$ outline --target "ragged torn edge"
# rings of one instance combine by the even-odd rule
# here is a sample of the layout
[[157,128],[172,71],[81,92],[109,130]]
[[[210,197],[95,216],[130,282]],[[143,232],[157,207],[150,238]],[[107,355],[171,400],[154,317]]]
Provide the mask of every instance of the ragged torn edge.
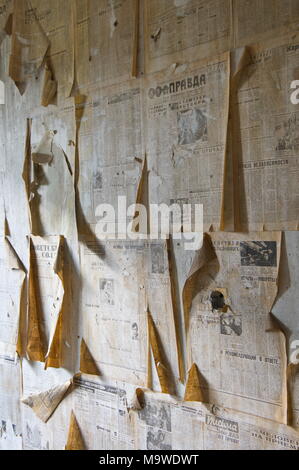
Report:
[[202,270],[211,262],[217,258],[217,256],[210,237],[206,232],[203,237],[203,243],[201,248],[197,251],[195,255],[189,272],[183,287],[182,294],[183,309],[184,313],[185,331],[188,338],[189,325],[189,321],[190,311],[193,299],[199,291],[195,288],[198,284],[196,281]]
[[37,306],[37,287],[38,280],[33,269],[33,260],[34,246],[31,235],[30,240],[30,262],[29,285],[29,302],[28,323],[27,346],[26,350],[28,359],[34,361],[45,363],[45,370],[49,367],[57,368],[62,367],[63,363],[62,352],[62,334],[64,306],[64,284],[63,261],[63,254],[64,236],[57,236],[58,240],[58,247],[53,268],[54,274],[59,278],[58,289],[54,296],[56,300],[55,306],[56,318],[52,327],[48,346],[46,352],[46,346],[42,335],[42,331]]
[[[23,95],[27,87],[28,77],[25,76],[24,69],[28,69],[32,68],[32,62],[23,62],[24,56],[24,51],[25,49],[28,56],[30,49],[30,45],[25,37],[22,37],[22,31],[19,31],[17,26],[19,11],[26,11],[27,8],[33,15],[33,22],[31,23],[35,29],[39,31],[39,40],[43,47],[41,54],[34,65],[35,73],[38,73],[44,63],[50,45],[50,41],[42,27],[36,15],[35,9],[33,9],[29,0],[16,0],[13,2],[12,23],[11,29],[12,35],[12,53],[10,54],[9,67],[9,75],[17,87],[21,95]],[[16,48],[19,54],[14,54]],[[25,18],[21,18],[23,19],[25,24]]]
[[26,287],[27,271],[17,254],[11,243],[8,236],[6,234],[5,239],[6,253],[8,265],[10,269],[14,271],[18,271],[22,274],[22,278],[20,284],[20,293],[18,310],[19,310],[18,324],[17,341],[15,347],[15,352],[20,358],[24,355],[22,337],[22,332],[23,322],[26,316]]
[[36,235],[44,235],[39,233],[35,226],[38,226],[32,211],[32,202],[37,195],[40,184],[39,178],[36,173],[34,165],[51,165],[54,159],[55,149],[58,149],[63,155],[67,169],[72,177],[73,175],[71,165],[67,156],[62,147],[54,142],[54,138],[57,131],[55,130],[45,130],[45,133],[39,144],[34,148],[32,148],[31,136],[32,124],[32,119],[28,118],[26,122],[26,133],[24,153],[24,161],[22,175],[23,182],[24,182],[28,205],[27,205],[30,233]]
[[85,450],[86,448],[82,433],[75,415],[74,411],[72,409],[71,414],[69,428],[67,442],[65,448],[65,450]]
[[46,63],[45,65],[44,78],[41,97],[41,104],[43,107],[47,107],[51,104],[56,104],[55,99],[57,95],[58,84],[54,77],[54,75],[50,65]]
[[281,256],[282,236],[282,232],[272,232],[276,234],[277,250],[277,267],[278,271],[275,286],[275,291],[270,305],[268,311],[268,319],[265,330],[265,333],[277,331],[281,337],[280,346],[281,344],[281,351],[280,351],[282,367],[282,376],[281,380],[282,388],[282,424],[288,424],[290,411],[289,408],[290,404],[288,386],[288,369],[287,346],[286,336],[281,326],[277,320],[271,312],[276,300],[278,294],[280,265]]
[[151,314],[148,309],[147,315],[148,325],[148,331],[149,345],[153,356],[158,377],[162,393],[170,394],[169,373],[164,363],[164,361],[160,347],[160,340],[156,326],[154,322]]
[[175,330],[176,340],[177,353],[177,357],[179,369],[179,379],[182,384],[185,380],[185,371],[183,353],[182,339],[180,335],[180,329],[179,325],[180,311],[177,299],[177,282],[175,282],[176,277],[175,274],[175,261],[172,244],[172,241],[169,237],[166,242],[168,257],[168,266],[170,285],[172,306],[173,318]]
[[138,74],[137,66],[138,60],[138,54],[139,32],[139,22],[140,0],[133,0],[133,13],[134,17],[133,19],[134,23],[133,32],[133,40],[132,57],[131,74],[132,78],[137,78]]
[[[149,214],[148,207],[148,172],[147,159],[147,155],[145,154],[143,162],[140,158],[135,157],[135,161],[142,165],[141,174],[138,185],[136,196],[136,200],[134,214],[133,219],[131,225],[132,232],[139,233],[140,231],[139,219],[140,211],[145,207],[147,210],[147,214]],[[149,220],[147,219],[146,235],[149,233]]]
[[45,423],[49,420],[62,401],[73,386],[73,379],[71,378],[63,384],[54,387],[44,392],[26,397],[27,398],[22,398],[21,402],[31,408],[38,418]]

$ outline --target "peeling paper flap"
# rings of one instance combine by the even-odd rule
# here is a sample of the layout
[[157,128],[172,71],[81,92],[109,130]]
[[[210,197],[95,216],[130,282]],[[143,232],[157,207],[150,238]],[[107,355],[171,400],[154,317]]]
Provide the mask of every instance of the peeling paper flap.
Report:
[[31,136],[32,120],[27,118],[26,136],[24,154],[24,162],[22,174],[22,178],[24,182],[27,197],[28,205],[28,214],[30,229],[32,233],[32,223],[30,207],[29,203],[31,195],[31,181],[32,171],[31,148]]
[[86,450],[85,447],[84,441],[76,418],[74,413],[72,410],[71,415],[68,437],[66,447],[65,445],[65,450]]
[[1,2],[1,7],[2,9],[0,19],[0,46],[2,42],[6,35],[10,35],[11,33],[12,13],[11,14],[13,3],[11,0],[5,0]]
[[160,346],[160,342],[157,330],[151,315],[148,311],[148,326],[149,338],[150,346],[152,351],[157,372],[161,388],[162,393],[170,393],[168,373],[167,369],[163,363],[163,359]]
[[52,388],[46,391],[35,395],[31,395],[26,398],[22,399],[22,403],[30,407],[41,421],[46,423],[52,415],[56,409],[63,399],[65,395],[69,389],[72,383],[72,378],[63,384]]
[[188,379],[185,391],[184,400],[185,401],[195,401],[202,402],[204,401],[203,396],[201,389],[201,385],[200,381],[199,372],[196,364],[194,362],[188,374]]
[[33,151],[31,156],[32,158],[33,163],[40,164],[50,164],[53,159],[53,154],[52,150],[53,142],[54,135],[52,131],[47,131],[42,139],[40,143],[37,147],[35,151]]
[[[63,248],[64,238],[61,236],[46,237],[46,238],[30,236],[30,264],[29,287],[29,308],[28,325],[27,354],[29,359],[33,361],[45,362],[45,368],[50,367],[54,367],[59,368],[62,364],[62,325],[64,290],[63,265]],[[47,331],[43,330],[42,326],[45,322],[48,329],[48,341],[46,341]],[[46,303],[45,299],[51,302],[50,305]]]
[[84,339],[82,338],[81,342],[80,351],[80,372],[83,373],[91,375],[95,375],[100,376],[101,374],[94,359],[91,354],[87,345]]
[[197,284],[197,279],[200,274],[200,272],[206,265],[212,261],[217,258],[210,236],[208,234],[204,234],[203,240],[203,244],[200,250],[198,250],[196,254],[191,267],[187,278],[184,285],[182,294],[183,302],[184,313],[185,323],[185,328],[188,332],[189,322],[189,314],[192,302],[193,299],[197,292],[198,287]]
[[128,411],[131,410],[136,411],[141,411],[139,410],[143,409],[143,396],[144,394],[142,389],[140,388],[136,388],[134,391],[133,395],[128,397],[128,401],[127,406]]
[[42,28],[36,16],[35,10],[32,8],[29,0],[14,0],[13,7],[12,40],[12,47],[9,66],[9,75],[15,83],[22,95],[25,91],[28,80],[38,72],[43,62],[50,44],[49,40]]

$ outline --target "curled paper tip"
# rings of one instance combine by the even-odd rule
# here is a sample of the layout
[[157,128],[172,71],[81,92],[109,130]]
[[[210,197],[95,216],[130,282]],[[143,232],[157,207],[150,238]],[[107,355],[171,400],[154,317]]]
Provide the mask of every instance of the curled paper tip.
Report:
[[78,424],[76,417],[73,411],[72,410],[69,428],[67,443],[65,447],[65,450],[86,450],[85,446],[81,431]]
[[154,359],[155,365],[159,380],[162,393],[170,393],[168,373],[168,369],[164,366],[163,361],[162,354],[160,346],[160,341],[157,330],[151,315],[148,310],[148,329],[150,345]]
[[65,383],[52,388],[44,392],[35,395],[31,395],[27,397],[22,399],[22,403],[30,407],[38,417],[41,420],[46,423],[52,415],[65,396],[70,387],[72,383],[71,379]]

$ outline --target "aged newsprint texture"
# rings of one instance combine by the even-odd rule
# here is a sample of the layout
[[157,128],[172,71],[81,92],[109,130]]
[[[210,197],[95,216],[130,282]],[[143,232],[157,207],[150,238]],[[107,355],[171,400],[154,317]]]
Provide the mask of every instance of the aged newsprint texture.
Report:
[[75,206],[74,176],[75,168],[75,110],[73,98],[60,101],[58,108],[50,108],[45,111],[38,108],[32,111],[29,129],[29,147],[25,156],[23,175],[25,182],[29,187],[28,197],[29,201],[31,225],[33,234],[43,236],[61,234],[74,242],[77,238],[77,232]]
[[[82,287],[82,301],[83,337],[101,375],[145,387],[149,379],[148,375],[152,368],[148,363],[151,352],[155,358],[155,353],[158,349],[169,390],[174,390],[178,375],[178,361],[174,320],[171,299],[167,252],[164,242],[150,244],[146,241],[108,241],[98,246],[92,241],[87,241],[81,247]],[[149,311],[154,325],[155,335],[150,337],[153,341],[148,344],[148,315]],[[152,375],[149,385],[160,390],[163,386],[157,375]]]
[[215,0],[211,1],[203,0],[148,0],[144,1],[145,9],[145,35],[146,73],[154,72],[168,66],[173,63],[191,62],[195,57],[199,59],[214,55],[229,49],[231,38],[231,0]]
[[137,412],[136,435],[136,448],[139,449],[160,451],[165,450],[266,450],[299,450],[299,434],[295,430],[288,426],[254,416],[236,412],[219,406],[180,402],[169,396],[145,392],[142,405],[143,409]]
[[299,20],[299,4],[297,0],[271,0],[269,3],[269,0],[233,0],[234,27],[234,38],[236,47],[244,46],[271,38],[277,37],[277,35],[294,30],[298,30]]
[[129,385],[121,382],[115,382],[110,380],[109,383],[101,381],[89,376],[79,376],[75,380],[75,389],[72,395],[72,405],[79,425],[82,430],[83,439],[87,449],[120,450],[135,450],[134,419],[130,412],[135,391],[135,387]]
[[136,75],[137,42],[138,0],[75,0],[76,10],[75,41],[76,47],[75,67],[76,77],[80,89],[85,90],[87,86],[109,84],[126,80]]
[[222,214],[227,133],[229,98],[229,56],[225,54],[211,60],[180,67],[173,67],[146,79],[144,83],[144,102],[146,117],[146,152],[148,157],[149,179],[149,197],[151,203],[179,204],[182,208],[186,203],[203,204],[204,221],[204,230],[219,230],[223,223]]
[[45,32],[41,27],[35,11],[31,7],[30,0],[14,0],[13,4],[12,35],[12,46],[10,58],[9,72],[10,76],[18,88],[22,95],[25,91],[26,87],[30,78],[37,74],[42,65],[50,44],[49,40]]
[[286,380],[286,352],[284,335],[279,330],[275,331],[270,319],[270,313],[277,294],[277,283],[280,254],[281,233],[277,232],[252,233],[244,234],[219,232],[210,235],[210,245],[204,243],[202,251],[210,250],[210,256],[203,254],[197,260],[197,271],[193,267],[190,271],[189,279],[193,277],[193,287],[188,294],[193,301],[189,311],[185,311],[189,369],[194,362],[199,370],[204,402],[216,404],[270,419],[286,423],[287,405]]
[[21,384],[21,377],[20,362],[16,361],[12,358],[4,355],[0,355],[0,450],[11,450],[22,449],[22,432],[20,408]]
[[299,145],[298,140],[299,122],[298,107],[291,103],[290,83],[298,78],[298,64],[299,52],[298,41],[277,47],[263,48],[259,46],[247,48],[245,65],[234,78],[232,88],[233,147],[235,182],[235,229],[240,231],[253,230],[298,230],[298,165]]
[[[125,221],[126,207],[136,203],[138,188],[142,173],[144,154],[142,150],[142,139],[141,84],[139,80],[125,82],[118,86],[94,90],[83,105],[78,144],[80,159],[79,163],[80,167],[79,184],[81,217],[79,231],[89,233],[90,229],[94,232],[97,221],[104,213],[97,213],[97,207],[101,204],[111,204],[118,222]],[[126,197],[126,201],[120,202],[117,196]]]
[[1,301],[0,322],[0,355],[14,359],[18,349],[19,331],[19,327],[21,319],[21,312],[24,313],[24,292],[26,271],[7,238],[0,239],[0,272],[1,280],[0,297]]

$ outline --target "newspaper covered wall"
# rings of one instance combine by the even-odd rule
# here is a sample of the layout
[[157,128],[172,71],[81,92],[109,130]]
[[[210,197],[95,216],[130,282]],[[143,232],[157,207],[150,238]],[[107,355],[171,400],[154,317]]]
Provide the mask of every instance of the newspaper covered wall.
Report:
[[[0,0],[0,336],[0,448],[38,450],[201,450],[224,449],[299,450],[298,233],[298,100],[291,100],[291,93],[299,96],[292,84],[298,81],[298,40],[299,6],[297,0],[67,0]],[[186,249],[181,224],[170,237],[151,238],[153,203],[170,205],[203,204],[203,244],[198,249]],[[149,220],[141,225],[140,206],[145,206]],[[108,239],[101,239],[103,226]]]

